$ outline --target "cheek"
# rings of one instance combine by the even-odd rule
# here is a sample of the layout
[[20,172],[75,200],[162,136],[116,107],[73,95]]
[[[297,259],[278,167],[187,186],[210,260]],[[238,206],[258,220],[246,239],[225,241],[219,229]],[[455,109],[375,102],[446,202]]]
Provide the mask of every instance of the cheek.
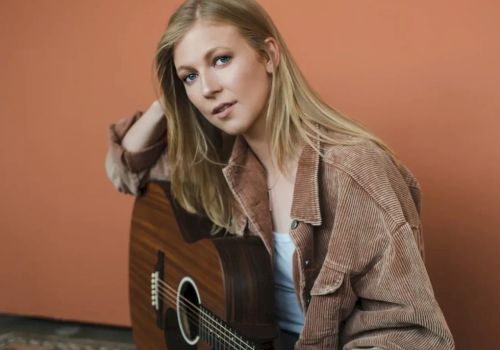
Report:
[[252,74],[253,78],[249,79],[249,89],[248,94],[252,101],[254,106],[258,110],[256,111],[260,113],[267,103],[271,86],[271,80],[264,71],[259,74]]
[[198,111],[203,114],[202,104],[201,103],[199,94],[196,94],[194,90],[195,89],[194,87],[190,89],[186,89],[186,94],[189,100]]
[[239,69],[237,73],[232,75],[231,84],[241,99],[251,102],[256,107],[261,107],[261,105],[265,104],[271,84],[270,78],[262,65],[258,64],[249,64],[243,69]]

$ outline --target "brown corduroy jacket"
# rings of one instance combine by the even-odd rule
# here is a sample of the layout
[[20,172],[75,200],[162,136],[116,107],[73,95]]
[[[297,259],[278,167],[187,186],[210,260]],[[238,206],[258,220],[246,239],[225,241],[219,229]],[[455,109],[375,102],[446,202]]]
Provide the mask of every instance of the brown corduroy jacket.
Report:
[[[363,141],[356,145],[344,146],[325,146],[322,158],[309,146],[305,146],[299,160],[291,212],[292,223],[289,233],[296,246],[293,262],[294,277],[296,292],[305,315],[305,324],[295,348],[300,350],[313,349],[380,349],[407,350],[454,349],[453,339],[436,299],[423,260],[423,243],[419,213],[420,207],[420,191],[417,181],[403,165],[396,166],[387,154],[370,141]],[[240,206],[234,218],[234,233],[260,236],[269,252],[273,256],[272,224],[269,210],[265,170],[242,138],[237,138],[230,160],[223,173]],[[138,195],[149,179],[168,180],[169,170],[163,140],[139,152],[133,153],[124,150],[119,144],[129,127],[141,116],[139,112],[112,125],[110,129],[110,145],[106,160],[107,174],[119,191]]]

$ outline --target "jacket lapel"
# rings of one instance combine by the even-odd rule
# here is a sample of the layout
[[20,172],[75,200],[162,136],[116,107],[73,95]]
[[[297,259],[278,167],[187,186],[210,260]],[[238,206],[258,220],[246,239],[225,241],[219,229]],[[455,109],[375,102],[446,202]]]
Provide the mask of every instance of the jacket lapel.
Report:
[[[296,248],[293,259],[293,274],[296,292],[304,311],[307,307],[308,302],[302,293],[306,288],[306,282],[308,278],[304,275],[310,272],[312,267],[310,263],[315,255],[314,248],[314,227],[321,225],[322,221],[320,206],[319,191],[319,176],[320,156],[311,145],[306,144],[300,156],[296,176],[291,213],[292,225],[290,229],[290,235],[295,244]],[[319,147],[319,142],[314,146]]]
[[[267,192],[267,183],[265,169],[250,149],[243,137],[238,136],[235,141],[231,155],[227,166],[223,168],[223,173],[230,188],[241,208],[242,212],[247,218],[250,231],[258,234],[263,241],[269,253],[273,257],[272,221],[269,209],[269,200]],[[299,251],[308,255],[314,253],[304,251],[313,246],[310,241],[312,239],[313,227],[321,225],[322,221],[320,207],[318,178],[319,174],[320,156],[311,145],[306,144],[302,150],[297,169],[291,213],[291,219],[300,223],[297,227],[291,228],[290,233]],[[233,218],[240,224],[245,221],[240,218]],[[319,147],[319,142],[314,146]]]
[[[316,226],[321,225],[322,221],[320,209],[319,190],[318,180],[319,176],[320,155],[316,151],[311,145],[306,144],[303,149],[299,159],[294,188],[294,192],[291,213],[291,219],[310,224]],[[319,148],[319,142],[314,146]]]
[[273,256],[272,222],[269,210],[269,201],[267,191],[267,185],[265,169],[250,149],[243,138],[238,136],[235,141],[232,153],[227,166],[223,168],[223,173],[228,184],[232,192],[248,220],[248,224],[251,231],[256,233],[260,236],[270,255]]

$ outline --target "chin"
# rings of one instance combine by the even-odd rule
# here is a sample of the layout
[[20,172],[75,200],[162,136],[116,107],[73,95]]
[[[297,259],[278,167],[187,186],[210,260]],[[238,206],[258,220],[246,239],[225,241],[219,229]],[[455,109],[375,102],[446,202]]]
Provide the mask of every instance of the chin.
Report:
[[221,130],[227,134],[231,136],[236,136],[241,135],[245,132],[236,129],[222,128],[219,130]]
[[245,133],[248,129],[249,128],[244,125],[239,124],[237,125],[231,125],[230,123],[227,125],[223,125],[215,126],[227,134],[233,136],[241,135]]

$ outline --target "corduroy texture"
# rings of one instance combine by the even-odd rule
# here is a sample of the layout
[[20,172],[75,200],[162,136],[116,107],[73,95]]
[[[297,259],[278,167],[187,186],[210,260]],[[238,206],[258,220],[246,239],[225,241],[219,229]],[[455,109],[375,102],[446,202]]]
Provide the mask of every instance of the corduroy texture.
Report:
[[[293,262],[296,291],[305,315],[305,326],[294,349],[347,349],[454,349],[453,338],[435,298],[423,261],[423,242],[419,217],[420,191],[417,181],[405,166],[396,166],[388,156],[372,142],[365,141],[352,146],[324,146],[324,157],[320,157],[310,146],[305,146],[299,161],[291,213],[292,223],[290,234],[296,246]],[[235,212],[233,234],[259,235],[272,256],[273,249],[272,228],[267,192],[265,170],[246,144],[243,138],[237,138],[229,164],[223,169],[223,173],[240,207]],[[132,119],[124,119],[111,127],[110,147],[106,163],[107,173],[117,189],[123,192],[137,194],[149,179],[168,180],[168,167],[164,151],[158,158],[158,148],[165,147],[164,143],[132,155],[121,148],[120,141],[132,123]],[[134,170],[129,164],[152,164],[149,168]]]

